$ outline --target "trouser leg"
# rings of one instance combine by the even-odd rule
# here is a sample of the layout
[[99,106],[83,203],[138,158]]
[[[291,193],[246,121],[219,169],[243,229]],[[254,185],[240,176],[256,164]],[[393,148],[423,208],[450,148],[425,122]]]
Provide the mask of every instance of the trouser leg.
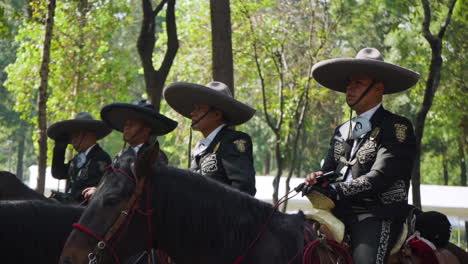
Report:
[[352,222],[348,227],[350,230],[353,258],[355,263],[360,264],[382,264],[387,262],[388,256],[400,233],[402,228],[402,221],[393,221],[390,219],[382,219],[375,217],[370,217],[360,221]]

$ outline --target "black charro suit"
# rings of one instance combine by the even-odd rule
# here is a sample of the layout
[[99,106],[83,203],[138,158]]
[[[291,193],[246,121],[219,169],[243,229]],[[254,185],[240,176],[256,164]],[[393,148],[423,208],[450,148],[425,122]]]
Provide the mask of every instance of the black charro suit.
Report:
[[64,159],[66,148],[66,144],[55,143],[52,165],[52,176],[57,179],[69,179],[70,181],[65,193],[65,194],[56,193],[55,198],[64,202],[74,202],[76,203],[81,202],[85,199],[81,193],[84,189],[90,187],[97,186],[103,174],[105,169],[111,162],[110,156],[97,144],[93,147],[86,156],[86,162],[80,167],[77,166],[77,159],[78,155],[76,155],[71,159],[69,163],[64,164]]
[[[371,131],[357,141],[357,149],[354,157],[349,157],[353,142],[347,142],[342,136],[338,126],[330,143],[330,147],[321,170],[325,172],[331,171],[344,172],[346,168],[342,169],[347,161],[352,173],[352,179],[345,180],[344,176],[336,179],[333,185],[339,195],[333,213],[344,222],[348,231],[351,235],[353,254],[355,261],[361,259],[363,264],[369,259],[369,255],[375,256],[371,263],[384,263],[401,229],[404,220],[409,210],[408,201],[408,191],[416,149],[416,143],[412,125],[409,120],[379,107],[370,120],[371,124]],[[356,250],[357,245],[366,245],[369,249],[368,251]]]
[[233,130],[225,126],[218,133],[206,149],[197,155],[192,156],[191,169],[192,170],[210,178],[216,180],[253,196],[256,192],[255,183],[255,169],[253,165],[252,142],[248,134],[238,131]]

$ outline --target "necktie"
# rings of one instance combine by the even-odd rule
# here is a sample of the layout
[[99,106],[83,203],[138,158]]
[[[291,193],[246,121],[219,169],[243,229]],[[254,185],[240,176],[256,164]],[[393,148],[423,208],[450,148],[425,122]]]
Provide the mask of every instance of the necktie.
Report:
[[79,153],[76,158],[76,164],[77,168],[80,168],[85,164],[86,160],[86,155],[83,151],[82,153]]

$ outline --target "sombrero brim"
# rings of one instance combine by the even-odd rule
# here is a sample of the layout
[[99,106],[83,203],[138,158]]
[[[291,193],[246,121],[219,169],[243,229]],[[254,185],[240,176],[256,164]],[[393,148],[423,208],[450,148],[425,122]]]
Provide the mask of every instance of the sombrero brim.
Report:
[[72,133],[80,131],[88,131],[95,132],[98,140],[103,138],[111,133],[112,129],[102,121],[98,120],[85,120],[74,119],[68,120],[60,121],[51,125],[47,130],[47,136],[55,140],[66,137],[69,138]]
[[256,111],[255,109],[229,96],[223,94],[205,86],[192,83],[182,82],[176,82],[167,86],[163,91],[164,97],[170,106],[176,111],[187,118],[191,118],[190,114],[195,104],[206,104],[221,110],[222,111],[228,125],[239,125],[246,122],[252,118]]
[[376,79],[384,83],[384,94],[390,94],[399,92],[408,89],[416,84],[420,76],[418,72],[389,63],[381,61],[368,59],[342,58],[332,59],[319,62],[313,66],[312,73],[315,80],[322,85],[328,88],[336,91],[345,93],[347,83],[350,77],[354,75],[365,75]]
[[119,103],[113,103],[105,106],[101,111],[101,119],[105,122],[111,127],[116,130],[122,132],[126,121],[131,118],[135,118],[143,120],[146,124],[150,125],[152,129],[152,133],[158,136],[167,134],[172,131],[177,127],[178,123],[175,121],[163,115],[149,109],[139,106],[133,104]]

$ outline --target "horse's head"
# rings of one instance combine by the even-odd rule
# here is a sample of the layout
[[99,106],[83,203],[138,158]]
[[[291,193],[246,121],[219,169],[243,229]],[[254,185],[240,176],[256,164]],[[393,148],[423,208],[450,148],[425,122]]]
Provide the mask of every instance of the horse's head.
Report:
[[[69,236],[62,252],[60,263],[65,264],[100,263],[123,263],[130,257],[142,252],[153,242],[151,231],[147,225],[147,218],[152,215],[150,196],[146,189],[150,181],[149,176],[152,167],[160,148],[156,145],[149,148],[136,160],[133,155],[122,155],[119,159],[119,165],[106,171],[101,182],[78,223],[74,224],[74,229]],[[140,234],[149,234],[146,237]]]

